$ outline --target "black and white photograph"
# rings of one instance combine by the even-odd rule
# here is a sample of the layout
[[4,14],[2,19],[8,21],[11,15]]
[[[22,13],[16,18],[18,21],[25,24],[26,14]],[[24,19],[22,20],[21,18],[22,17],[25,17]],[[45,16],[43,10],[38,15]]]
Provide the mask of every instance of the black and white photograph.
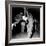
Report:
[[40,42],[38,43],[43,42],[44,44],[44,11],[43,13],[44,9],[44,3],[36,3],[22,2],[13,2],[12,4],[12,2],[8,4],[8,43],[10,44],[23,43],[29,43],[27,42],[31,43],[33,43],[37,42],[35,43]]
[[40,8],[35,8],[31,7],[33,8],[29,7],[31,8],[23,7],[25,8],[21,7],[12,7],[12,37],[16,39],[17,37],[17,39],[22,38],[31,38],[35,37],[33,38],[40,37]]

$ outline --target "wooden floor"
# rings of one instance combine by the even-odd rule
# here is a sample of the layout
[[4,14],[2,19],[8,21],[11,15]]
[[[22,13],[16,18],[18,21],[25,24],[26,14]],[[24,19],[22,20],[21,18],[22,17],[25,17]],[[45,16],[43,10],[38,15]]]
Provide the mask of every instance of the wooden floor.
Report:
[[[29,38],[27,33],[20,33],[13,37],[9,42],[10,43],[14,43],[25,42],[30,41],[34,41],[36,40],[37,42],[36,38],[40,38],[40,34],[37,32],[35,32],[32,37],[33,38]],[[34,39],[35,37],[35,40]],[[32,40],[32,39],[33,39],[34,40]],[[38,39],[38,41],[39,41],[39,40]]]
[[[17,39],[22,38],[28,38],[28,33],[21,33],[23,32],[20,33],[13,37],[14,38],[16,39],[17,37]],[[37,37],[35,38],[40,37],[40,33],[36,32],[35,32],[32,37],[33,38],[34,38]]]

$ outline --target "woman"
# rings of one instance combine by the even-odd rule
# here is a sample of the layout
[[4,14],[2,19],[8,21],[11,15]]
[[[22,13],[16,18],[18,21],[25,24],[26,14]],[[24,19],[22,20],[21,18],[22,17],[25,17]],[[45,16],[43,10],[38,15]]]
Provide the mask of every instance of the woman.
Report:
[[33,17],[31,13],[29,13],[28,16],[28,20],[29,22],[27,26],[28,37],[30,38],[32,34],[33,26],[33,21],[34,23]]

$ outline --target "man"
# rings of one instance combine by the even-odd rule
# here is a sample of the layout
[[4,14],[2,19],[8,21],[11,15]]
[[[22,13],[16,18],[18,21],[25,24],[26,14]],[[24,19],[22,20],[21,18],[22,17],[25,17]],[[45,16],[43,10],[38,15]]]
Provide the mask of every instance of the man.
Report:
[[21,26],[20,22],[22,19],[22,14],[17,14],[14,19],[15,21],[16,22],[12,23],[12,35],[14,36],[20,32]]

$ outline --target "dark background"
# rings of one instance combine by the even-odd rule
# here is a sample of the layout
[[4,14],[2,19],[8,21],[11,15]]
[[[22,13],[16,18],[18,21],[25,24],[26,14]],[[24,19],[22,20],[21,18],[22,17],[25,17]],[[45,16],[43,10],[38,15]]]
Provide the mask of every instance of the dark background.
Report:
[[[33,18],[39,21],[40,21],[40,8],[30,8],[29,7],[28,12],[32,14]],[[12,23],[15,22],[14,17],[21,12],[23,12],[24,15],[24,8],[18,7],[12,7]]]
[[18,13],[19,14],[21,12],[23,12],[24,15],[24,9],[20,7],[13,7],[12,10],[12,23],[16,22],[15,21],[14,19]]

